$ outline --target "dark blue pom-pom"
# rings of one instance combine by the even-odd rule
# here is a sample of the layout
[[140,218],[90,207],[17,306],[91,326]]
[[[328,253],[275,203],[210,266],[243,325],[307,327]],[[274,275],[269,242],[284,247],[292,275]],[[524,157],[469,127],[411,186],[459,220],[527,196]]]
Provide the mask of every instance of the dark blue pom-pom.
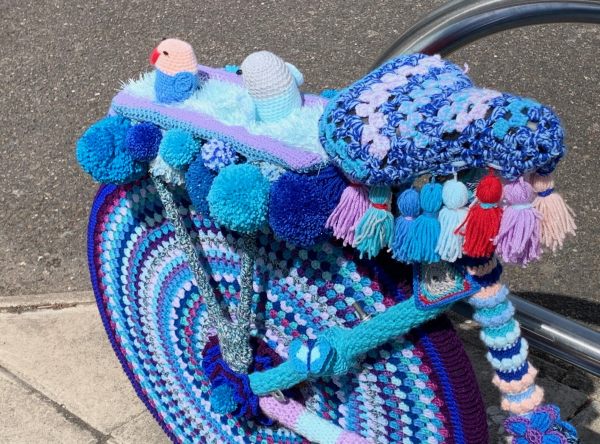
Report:
[[162,138],[162,134],[160,128],[155,124],[148,122],[143,122],[130,128],[127,133],[126,140],[126,146],[132,158],[138,161],[146,162],[155,158],[158,153],[160,142]]
[[281,176],[272,186],[269,205],[269,223],[276,236],[281,239],[303,247],[309,247],[321,238],[325,236],[328,231],[325,227],[327,219],[338,203],[346,184],[342,176],[335,168],[330,166],[314,174],[303,174],[292,172],[288,172]]
[[205,167],[201,157],[198,155],[196,159],[188,168],[185,178],[186,189],[194,207],[198,213],[200,213],[205,216],[209,216],[209,209],[207,200],[207,196],[214,180],[214,175]]

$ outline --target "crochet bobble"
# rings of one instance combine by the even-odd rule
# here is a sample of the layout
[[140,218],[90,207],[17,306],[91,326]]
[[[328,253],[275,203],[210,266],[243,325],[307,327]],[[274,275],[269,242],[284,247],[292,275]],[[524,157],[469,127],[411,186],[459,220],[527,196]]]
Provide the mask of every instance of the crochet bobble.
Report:
[[562,197],[554,191],[554,181],[552,175],[545,175],[533,174],[531,181],[532,185],[537,195],[533,203],[533,207],[542,215],[541,226],[541,243],[554,252],[562,247],[567,234],[575,235],[576,225],[574,219],[574,212],[564,201]]
[[455,233],[456,228],[461,225],[465,219],[468,211],[465,207],[468,203],[469,195],[468,189],[465,184],[455,179],[445,181],[443,186],[442,195],[444,206],[440,211],[438,219],[441,227],[439,239],[435,250],[443,261],[453,262],[462,256],[462,250],[464,238],[459,234]]
[[499,231],[502,214],[502,208],[498,207],[498,203],[502,196],[502,184],[491,170],[479,183],[475,193],[478,201],[471,206],[463,223],[459,226],[455,232],[457,234],[464,234],[464,242],[463,251],[465,255],[473,257],[487,257],[492,255],[495,248],[493,242]]
[[505,262],[525,265],[530,261],[538,259],[541,253],[540,244],[540,236],[541,214],[532,205],[535,194],[532,186],[522,178],[504,185],[504,198],[508,205],[504,210],[499,232],[495,240],[497,251]]
[[409,261],[407,246],[408,244],[407,240],[409,231],[411,226],[420,213],[420,209],[419,194],[417,190],[411,187],[401,193],[397,200],[397,204],[400,214],[396,219],[394,230],[394,236],[392,240],[391,247],[393,258],[400,261],[408,263]]
[[360,253],[361,258],[366,254],[368,258],[372,258],[378,255],[381,249],[390,245],[392,238],[394,227],[393,214],[390,212],[391,188],[382,186],[380,187],[372,187],[369,192],[370,206],[356,227],[355,238],[355,246]]
[[369,206],[368,190],[365,187],[358,184],[351,184],[344,189],[339,202],[329,217],[326,222],[326,228],[331,228],[335,237],[342,240],[344,246],[354,244],[355,233],[356,225],[366,212]]
[[410,262],[433,263],[438,262],[440,258],[436,251],[436,247],[440,233],[440,223],[437,218],[440,209],[442,205],[442,186],[438,183],[428,183],[421,188],[420,197],[420,204],[423,211],[421,215],[410,226],[407,238],[407,246],[408,258]]

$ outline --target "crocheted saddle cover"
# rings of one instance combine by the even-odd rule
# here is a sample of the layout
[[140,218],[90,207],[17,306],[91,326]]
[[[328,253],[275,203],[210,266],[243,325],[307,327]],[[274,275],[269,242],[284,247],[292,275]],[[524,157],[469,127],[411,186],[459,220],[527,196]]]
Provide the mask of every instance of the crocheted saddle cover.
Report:
[[506,288],[499,282],[503,262],[524,265],[538,258],[544,249],[556,250],[575,228],[571,210],[555,192],[551,174],[565,151],[562,128],[553,111],[535,101],[476,87],[460,68],[437,57],[417,54],[394,59],[345,89],[320,96],[299,93],[302,76],[297,69],[269,52],[251,54],[242,65],[216,69],[198,65],[190,46],[168,38],[150,56],[157,70],[128,83],[115,97],[108,116],[91,126],[76,144],[79,164],[102,186],[94,202],[88,231],[89,265],[99,309],[113,347],[135,389],[169,437],[175,442],[348,443],[487,443],[485,412],[473,371],[460,342],[443,312],[456,300],[467,299],[473,306],[502,397],[502,407],[513,415],[506,428],[524,444],[533,436],[564,444],[576,442],[576,434],[553,406],[542,406],[543,392],[534,382],[536,371],[527,361],[528,343],[522,338]]

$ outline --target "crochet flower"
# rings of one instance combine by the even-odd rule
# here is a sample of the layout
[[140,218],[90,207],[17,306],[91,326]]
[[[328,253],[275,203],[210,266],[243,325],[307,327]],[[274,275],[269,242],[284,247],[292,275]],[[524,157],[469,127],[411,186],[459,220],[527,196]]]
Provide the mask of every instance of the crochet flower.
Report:
[[513,444],[570,444],[578,442],[576,429],[568,423],[561,420],[559,408],[553,405],[544,405],[539,407],[529,414],[521,416],[511,416],[505,422],[505,429],[514,437]]

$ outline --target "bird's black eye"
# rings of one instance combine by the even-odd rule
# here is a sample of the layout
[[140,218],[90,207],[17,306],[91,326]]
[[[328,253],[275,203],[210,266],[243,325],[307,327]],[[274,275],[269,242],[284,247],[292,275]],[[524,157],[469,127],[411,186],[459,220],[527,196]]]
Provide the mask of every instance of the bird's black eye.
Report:
[[160,40],[163,41],[167,39],[167,37],[164,37]]
[[237,75],[242,75],[242,70],[240,69],[239,68],[236,72]]
[[166,56],[167,56],[170,54],[166,51],[161,52]]

